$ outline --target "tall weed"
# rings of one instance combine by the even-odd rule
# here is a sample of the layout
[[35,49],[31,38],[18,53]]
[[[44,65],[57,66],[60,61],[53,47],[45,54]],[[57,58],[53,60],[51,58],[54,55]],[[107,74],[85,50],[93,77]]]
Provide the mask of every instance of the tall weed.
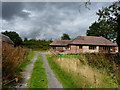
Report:
[[19,72],[19,74],[14,71],[19,67],[19,66],[25,59],[26,54],[28,54],[29,50],[24,48],[22,48],[19,46],[20,47],[15,47],[7,43],[4,43],[3,41],[2,50],[2,77],[3,85],[8,83],[14,79],[15,78],[19,78],[21,76]]
[[[120,73],[120,53],[115,54],[107,53],[87,53],[83,54],[80,54],[79,60],[84,64],[85,63],[86,63],[90,66],[94,68],[96,68],[100,70],[103,75],[104,73],[105,72],[115,80],[117,80],[117,84],[120,85],[120,77],[119,79]],[[84,58],[86,59],[83,59]]]
[[[82,53],[76,56],[66,55],[68,56],[49,56],[48,59],[50,63],[54,66],[53,69],[54,71],[54,67],[56,69],[58,67],[61,71],[62,69],[61,75],[64,77],[61,77],[66,79],[64,80],[68,80],[71,83],[77,88],[97,88],[112,88],[119,87],[120,81],[120,77],[119,79],[120,73],[120,54],[101,53],[100,53]],[[59,70],[56,70],[56,72],[59,73]],[[64,81],[63,83],[65,83]],[[59,77],[59,74],[58,75]]]

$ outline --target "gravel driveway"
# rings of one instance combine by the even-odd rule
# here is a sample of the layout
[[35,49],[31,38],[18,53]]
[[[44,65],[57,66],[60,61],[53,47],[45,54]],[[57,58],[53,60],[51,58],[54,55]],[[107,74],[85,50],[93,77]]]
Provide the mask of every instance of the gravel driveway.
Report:
[[43,61],[46,72],[48,81],[48,88],[63,88],[61,83],[58,81],[50,67],[47,61],[46,55],[41,53],[42,57],[43,57]]
[[22,83],[17,85],[16,88],[26,88],[26,87],[28,83],[26,82],[30,79],[32,68],[33,70],[34,63],[37,59],[40,54],[42,55],[43,59],[44,67],[47,75],[48,83],[48,88],[63,88],[61,83],[58,81],[50,67],[47,61],[46,54],[45,56],[44,52],[38,52],[31,61],[31,64],[30,64],[26,67],[24,72],[23,73],[24,78],[23,79]]

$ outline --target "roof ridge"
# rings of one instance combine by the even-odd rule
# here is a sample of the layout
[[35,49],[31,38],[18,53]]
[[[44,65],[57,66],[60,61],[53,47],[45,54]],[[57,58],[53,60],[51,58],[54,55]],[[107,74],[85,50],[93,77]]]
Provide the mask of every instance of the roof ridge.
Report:
[[[104,45],[113,46],[117,46],[117,44],[112,42],[112,41],[109,40],[104,37],[100,36],[77,36],[77,37],[71,40],[58,40],[54,41],[51,45],[53,44],[54,45],[65,45],[74,44],[78,44],[91,45]],[[88,38],[85,38],[86,37]]]

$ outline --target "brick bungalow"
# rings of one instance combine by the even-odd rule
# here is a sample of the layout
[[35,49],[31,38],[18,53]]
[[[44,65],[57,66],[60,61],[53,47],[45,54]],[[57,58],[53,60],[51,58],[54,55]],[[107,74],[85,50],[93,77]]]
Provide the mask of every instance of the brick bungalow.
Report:
[[59,51],[65,53],[75,53],[86,52],[93,53],[97,52],[95,53],[100,52],[117,52],[117,44],[114,43],[110,41],[103,37],[93,36],[79,36],[74,39],[72,40],[56,40],[54,41],[50,44],[51,50],[55,51]]

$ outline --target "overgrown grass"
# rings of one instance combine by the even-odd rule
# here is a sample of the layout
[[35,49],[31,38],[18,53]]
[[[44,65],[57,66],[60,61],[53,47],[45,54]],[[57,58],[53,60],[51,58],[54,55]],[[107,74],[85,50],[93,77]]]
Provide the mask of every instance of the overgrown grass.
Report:
[[3,42],[2,45],[3,45],[2,50],[2,86],[5,87],[3,86],[8,86],[13,83],[11,82],[16,80],[14,79],[17,78],[19,79],[21,76],[20,72],[18,71],[20,70],[17,71],[18,68],[22,62],[26,61],[25,56],[26,58],[26,56],[29,52],[31,50],[24,48],[23,48],[19,46],[20,47],[15,47],[10,44]]
[[[78,56],[59,56],[47,55],[48,59],[48,61],[51,67],[55,73],[59,80],[63,85],[64,88],[96,88],[114,88],[118,87],[119,83],[119,73],[114,73],[116,72],[115,70],[119,71],[119,60],[120,55],[114,54],[115,55],[111,54],[81,54]],[[118,65],[117,70],[115,65]]]
[[35,48],[31,50],[35,51],[48,51],[48,49],[37,48]]
[[47,88],[48,87],[47,82],[48,82],[47,79],[45,69],[43,66],[42,56],[40,55],[36,61],[35,61],[33,70],[32,71],[31,77],[29,81],[27,82],[29,82],[28,87],[29,88]]
[[[62,69],[53,62],[53,59],[56,57],[49,55],[47,55],[47,59],[50,66],[54,72],[59,81],[61,82],[64,88],[75,88],[75,84],[74,86],[73,83],[72,83],[70,78],[71,78],[70,74],[64,73],[64,70]],[[60,57],[59,55],[58,57]]]
[[[94,68],[98,69],[102,74],[106,75],[106,78],[103,79],[104,84],[106,84],[102,86],[105,86],[106,85],[107,88],[111,83],[113,85],[118,84],[116,85],[120,86],[120,77],[119,79],[120,73],[120,53],[115,54],[107,53],[97,53],[99,54],[93,53],[91,54],[89,53],[85,54],[81,54],[79,58],[79,59],[81,63],[85,63]],[[84,57],[84,61],[83,59]]]
[[[48,61],[51,67],[59,81],[61,82],[64,88],[84,88],[86,85],[89,89],[91,87],[90,83],[86,83],[87,81],[86,80],[82,78],[83,77],[79,75],[79,78],[78,76],[75,72],[71,71],[66,71],[66,68],[64,68],[64,69],[59,66],[58,63],[55,62],[59,59],[58,58],[62,57],[71,59],[68,57],[70,56],[56,56],[58,57],[55,56],[47,55],[48,59]],[[78,58],[78,56],[71,56],[74,58]]]
[[[34,57],[35,54],[37,53],[32,51],[30,52],[25,56],[24,60],[19,64],[19,66],[14,70],[14,73],[16,75],[15,77],[13,76],[14,78],[12,80],[9,80],[8,82],[5,82],[5,85],[3,85],[3,88],[11,88],[11,87],[14,87],[14,85],[15,85],[20,82],[19,81],[21,81],[20,79],[21,79],[22,76],[21,72],[23,72],[27,65],[31,63],[31,59]],[[17,82],[15,82],[15,78],[17,78],[18,80]],[[14,80],[13,82],[12,80]],[[11,82],[12,81],[12,82]]]
[[24,71],[25,67],[29,64],[31,63],[31,59],[35,56],[36,52],[32,51],[30,52],[25,56],[25,60],[24,61],[20,63],[19,67],[16,69],[16,73],[18,73],[22,71]]

